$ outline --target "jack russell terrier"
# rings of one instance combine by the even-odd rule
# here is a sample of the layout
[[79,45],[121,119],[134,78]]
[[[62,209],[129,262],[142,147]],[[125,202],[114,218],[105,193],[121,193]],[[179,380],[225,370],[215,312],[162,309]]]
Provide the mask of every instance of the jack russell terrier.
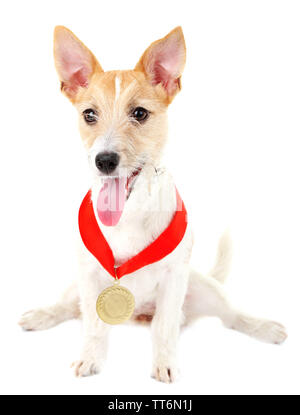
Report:
[[286,340],[286,330],[281,324],[263,319],[254,318],[235,309],[224,296],[222,285],[229,271],[231,255],[231,245],[229,237],[225,234],[220,240],[215,267],[205,277],[189,267],[189,261],[194,241],[183,203],[170,175],[161,163],[162,154],[167,138],[167,108],[181,88],[181,76],[185,65],[186,49],[182,29],[178,26],[165,37],[151,44],[142,56],[133,70],[104,71],[90,50],[68,28],[57,26],[54,35],[54,56],[62,91],[78,110],[80,131],[93,175],[93,183],[82,203],[79,213],[80,242],[79,253],[79,278],[54,306],[26,312],[21,318],[20,325],[26,330],[38,330],[50,328],[66,320],[83,317],[83,347],[79,360],[73,363],[76,376],[86,376],[99,373],[106,358],[109,332],[113,324],[126,320],[151,322],[153,346],[153,367],[152,376],[159,381],[170,383],[175,380],[178,372],[176,358],[180,327],[187,324],[201,316],[215,316],[220,318],[225,326],[267,342],[278,344]]

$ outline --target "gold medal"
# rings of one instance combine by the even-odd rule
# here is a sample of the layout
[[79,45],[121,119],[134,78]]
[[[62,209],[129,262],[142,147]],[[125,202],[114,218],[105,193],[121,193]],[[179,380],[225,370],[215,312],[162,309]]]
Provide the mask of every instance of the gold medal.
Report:
[[104,322],[112,325],[117,324],[124,322],[130,318],[134,310],[135,302],[133,294],[126,288],[119,285],[119,281],[117,279],[114,285],[103,290],[98,297],[96,304],[96,310],[98,315]]

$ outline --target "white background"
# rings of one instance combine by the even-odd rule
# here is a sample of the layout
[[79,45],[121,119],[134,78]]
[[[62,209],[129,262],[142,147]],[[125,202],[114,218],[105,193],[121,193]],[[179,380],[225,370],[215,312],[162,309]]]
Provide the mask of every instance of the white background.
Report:
[[[154,1],[27,1],[2,2],[0,7],[1,75],[1,147],[0,156],[1,202],[0,209],[1,277],[0,281],[1,361],[0,393],[47,394],[164,394],[260,394],[299,393],[299,293],[300,289],[299,232],[300,47],[300,6],[298,1],[211,1]],[[60,93],[52,56],[52,35],[55,24],[63,24],[75,32],[96,55],[105,70],[132,68],[146,47],[178,25],[182,25],[187,43],[187,65],[182,82],[183,89],[170,108],[170,142],[166,154],[177,185],[188,208],[196,236],[194,261],[204,273],[213,263],[218,236],[228,225],[231,230],[235,249],[232,271],[225,288],[236,305],[253,314],[278,320],[287,326],[289,337],[283,346],[275,346],[262,343],[225,329],[215,319],[203,319],[182,334],[180,345],[181,380],[172,385],[160,384],[150,378],[151,358],[150,334],[147,327],[115,327],[111,337],[109,358],[105,369],[100,375],[85,379],[75,379],[69,364],[79,357],[81,322],[72,321],[45,332],[25,333],[17,325],[18,317],[28,309],[53,302],[76,274],[75,240],[78,206],[90,183],[90,173],[77,129],[77,117],[71,105]]]

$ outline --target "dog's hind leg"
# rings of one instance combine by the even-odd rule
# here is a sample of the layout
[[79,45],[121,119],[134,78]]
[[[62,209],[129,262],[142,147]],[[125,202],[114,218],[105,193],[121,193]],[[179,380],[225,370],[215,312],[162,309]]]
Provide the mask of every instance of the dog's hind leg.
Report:
[[195,271],[191,270],[189,285],[183,308],[185,316],[185,325],[201,316],[212,316],[219,317],[225,326],[229,328],[234,329],[250,336],[269,343],[280,344],[286,339],[287,335],[284,326],[276,322],[264,319],[255,318],[238,311],[230,305],[223,291],[222,286],[217,280],[210,277],[202,276]]
[[59,324],[64,321],[75,318],[79,318],[80,314],[79,299],[77,284],[74,283],[68,288],[57,303],[51,306],[43,308],[38,308],[27,312],[22,315],[19,324],[24,330],[42,330],[50,328],[55,326]]

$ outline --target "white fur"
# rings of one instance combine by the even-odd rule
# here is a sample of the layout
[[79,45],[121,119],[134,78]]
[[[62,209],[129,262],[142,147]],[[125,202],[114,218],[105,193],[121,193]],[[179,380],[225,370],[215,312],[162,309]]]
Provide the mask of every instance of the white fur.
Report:
[[[200,316],[206,315],[219,317],[226,326],[267,342],[280,343],[286,339],[286,333],[284,327],[278,323],[251,317],[234,309],[228,302],[223,292],[220,281],[224,281],[229,268],[231,247],[228,236],[224,236],[220,242],[216,265],[207,277],[189,268],[189,261],[192,245],[192,233],[189,225],[181,243],[171,254],[160,261],[143,268],[132,274],[124,276],[120,282],[135,295],[136,305],[133,318],[141,314],[154,314],[151,326],[153,343],[153,369],[152,374],[158,381],[171,382],[176,378],[178,372],[176,360],[178,338],[180,325],[187,324]],[[76,375],[81,376],[91,375],[100,371],[105,360],[110,326],[100,320],[95,311],[95,304],[97,297],[102,290],[112,284],[112,277],[100,266],[98,262],[79,241],[79,263],[80,275],[77,282],[57,304],[49,308],[36,310],[24,314],[20,322],[21,326],[28,330],[46,329],[68,319],[78,317],[80,307],[83,321],[84,335],[83,349],[79,360],[73,364]],[[174,184],[170,175],[165,171],[152,180],[149,194],[149,186],[144,185],[148,175],[143,170],[127,203],[119,223],[114,227],[105,227],[99,224],[119,264],[138,253],[165,229],[172,216],[176,206]],[[97,179],[92,189],[94,203],[101,183]],[[157,207],[163,198],[164,211],[158,210]]]
[[[231,255],[231,246],[228,234],[221,237],[215,266],[207,276],[203,276],[190,268],[189,263],[193,242],[192,232],[188,223],[186,232],[181,242],[173,252],[161,260],[122,278],[120,283],[134,294],[136,304],[132,321],[144,315],[153,317],[151,326],[153,349],[153,365],[152,374],[158,381],[171,382],[175,380],[178,372],[177,365],[177,348],[180,326],[187,324],[204,315],[220,317],[225,326],[267,342],[280,343],[286,339],[285,328],[278,323],[251,317],[233,308],[224,295],[222,285],[229,271]],[[97,197],[103,182],[101,175],[95,165],[95,158],[98,153],[105,151],[116,151],[120,153],[121,159],[120,166],[114,171],[114,175],[122,175],[121,169],[143,167],[136,179],[129,198],[126,203],[119,223],[113,227],[104,227],[95,213],[98,223],[113,252],[117,265],[121,264],[141,251],[163,232],[172,218],[176,208],[175,186],[169,172],[157,165],[163,145],[166,131],[166,112],[155,110],[156,128],[152,128],[153,140],[147,139],[143,145],[151,156],[141,150],[135,154],[130,136],[123,137],[122,146],[118,142],[119,136],[117,128],[119,124],[132,122],[132,117],[128,117],[128,105],[131,101],[121,103],[124,93],[128,99],[130,90],[134,91],[137,85],[137,79],[130,83],[125,90],[120,91],[120,78],[115,76],[115,96],[111,98],[116,105],[104,107],[102,116],[106,123],[99,137],[93,137],[95,141],[88,151],[88,155],[94,176],[92,187],[92,200],[95,212]],[[20,324],[26,330],[48,329],[65,320],[78,317],[81,313],[83,324],[83,345],[80,358],[73,364],[76,376],[85,376],[98,373],[105,361],[109,334],[111,327],[98,318],[95,305],[99,293],[113,283],[113,279],[103,268],[92,254],[85,248],[78,234],[79,242],[79,278],[66,292],[64,296],[53,306],[28,312],[21,317]],[[175,29],[169,36],[146,51],[146,70],[153,71],[153,64],[159,62],[160,74],[168,75],[164,83],[168,95],[175,93],[179,87],[178,81],[184,66],[185,47],[181,29]],[[59,69],[65,61],[60,53],[68,53],[68,49],[77,40],[71,36],[70,32],[60,28],[57,32],[58,37],[66,38],[68,48],[58,48]],[[133,160],[128,165],[122,164],[122,159],[126,159],[125,145],[130,149]],[[90,104],[83,103],[78,109],[80,114]],[[142,126],[135,122],[136,131],[143,131]],[[83,47],[80,43],[74,51],[81,51]],[[90,52],[84,51],[84,58],[90,57]],[[63,81],[68,73],[61,71]],[[72,63],[77,56],[71,53]],[[168,70],[161,72],[161,65]],[[140,97],[137,105],[143,105]],[[153,58],[159,55],[159,60]]]
[[115,131],[111,130],[106,132],[107,133],[103,136],[97,137],[90,149],[88,151],[88,158],[90,167],[96,177],[100,176],[101,175],[95,164],[95,159],[98,153],[107,152],[112,152],[116,151],[116,141],[114,137],[114,132]]

